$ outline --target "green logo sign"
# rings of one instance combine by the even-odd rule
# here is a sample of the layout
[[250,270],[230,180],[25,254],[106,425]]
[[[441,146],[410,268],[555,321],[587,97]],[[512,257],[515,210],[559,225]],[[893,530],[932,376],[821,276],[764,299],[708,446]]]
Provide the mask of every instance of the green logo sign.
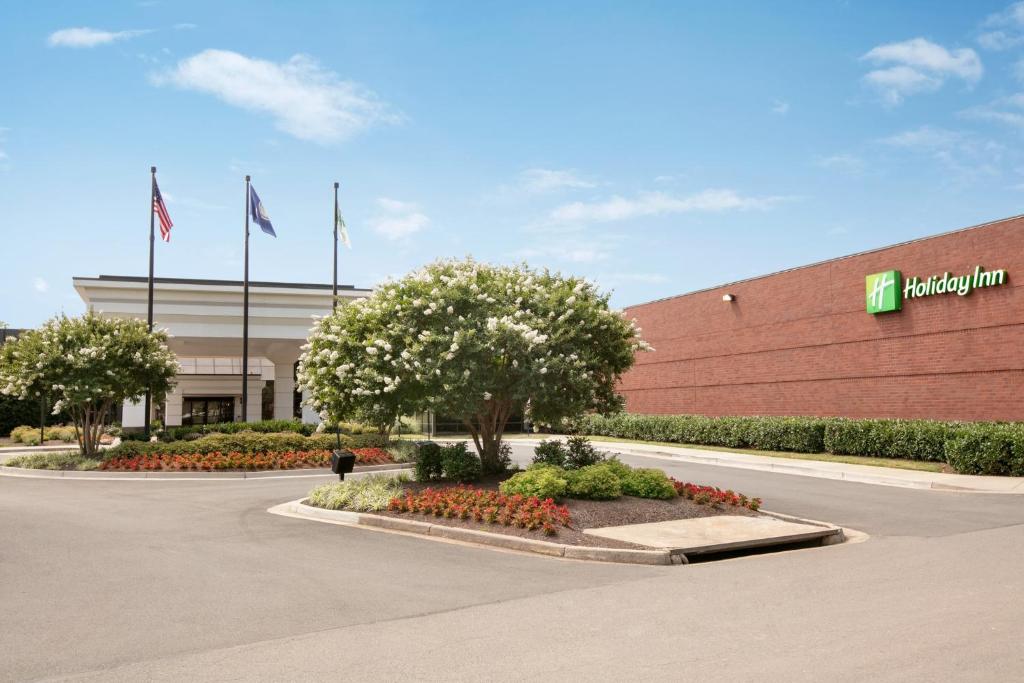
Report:
[[1007,273],[1004,269],[988,271],[978,265],[972,272],[961,276],[948,272],[926,278],[910,277],[903,282],[900,271],[893,270],[866,276],[866,309],[868,313],[874,314],[901,310],[903,301],[929,296],[944,294],[955,294],[965,296],[975,289],[1004,285],[1008,279]]
[[873,314],[901,310],[902,299],[901,294],[901,275],[899,271],[892,270],[866,276],[866,311]]

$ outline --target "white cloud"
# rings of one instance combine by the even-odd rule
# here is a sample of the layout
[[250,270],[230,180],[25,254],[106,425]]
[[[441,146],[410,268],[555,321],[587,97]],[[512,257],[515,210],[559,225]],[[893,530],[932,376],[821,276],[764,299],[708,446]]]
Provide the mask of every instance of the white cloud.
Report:
[[296,55],[281,64],[249,57],[232,51],[209,49],[180,61],[174,68],[152,76],[151,81],[157,85],[170,84],[183,89],[209,93],[234,106],[271,115],[279,129],[297,138],[327,144],[341,141],[378,122],[397,122],[399,117],[391,113],[375,94],[353,82],[341,80],[336,74],[323,68],[313,59],[305,55]]
[[960,112],[964,117],[982,120],[994,121],[1015,127],[1024,127],[1024,92],[1006,97],[1000,98],[988,104],[969,108]]
[[33,280],[33,285],[34,289],[38,292],[43,293],[47,292],[49,288],[48,282],[44,279],[40,277],[35,277]]
[[854,174],[858,174],[864,171],[865,165],[864,160],[855,155],[845,153],[817,158],[816,165],[823,168],[839,170]]
[[6,141],[6,134],[11,129],[4,127],[0,127],[0,161],[8,159],[8,155],[3,147]]
[[773,101],[772,112],[780,115],[784,115],[788,113],[790,106],[789,102],[777,99]]
[[531,168],[520,173],[520,186],[529,193],[544,193],[564,189],[583,189],[595,187],[595,183],[582,179],[572,170],[557,170],[538,168]]
[[778,197],[744,197],[730,189],[710,189],[684,197],[675,197],[662,192],[644,193],[633,199],[615,196],[607,200],[589,203],[573,202],[556,207],[550,214],[550,219],[556,222],[607,222],[631,219],[648,216],[693,212],[712,212],[734,210],[766,209],[784,198]]
[[935,91],[941,87],[948,78],[958,78],[969,84],[977,83],[983,73],[983,66],[976,52],[968,47],[951,50],[922,38],[915,38],[910,40],[876,46],[860,58],[882,68],[869,71],[863,78],[868,85],[878,90],[887,104],[894,105],[901,103],[905,96],[918,93]]
[[198,28],[197,24],[185,22],[183,23],[174,24],[173,28],[176,30],[192,30]]
[[999,168],[1005,149],[1002,145],[968,132],[951,130],[929,126],[922,126],[916,129],[906,131],[878,140],[882,144],[920,154],[924,154],[941,164],[951,179],[963,184],[994,177],[1000,174]]
[[1016,2],[1011,5],[1001,12],[989,15],[981,24],[985,30],[977,36],[979,44],[985,49],[999,51],[1010,49],[1024,43],[1024,2]]
[[1006,50],[1021,44],[1024,40],[1024,36],[1017,34],[1010,33],[1000,30],[979,34],[978,41],[983,48],[994,51],[999,51]]
[[152,30],[138,30],[109,31],[85,27],[77,27],[58,30],[50,34],[47,40],[49,46],[56,47],[89,48],[132,38],[149,33]]
[[394,241],[406,238],[430,225],[430,220],[420,209],[417,204],[382,197],[375,200],[380,211],[370,222],[371,228],[388,239]]
[[918,128],[893,135],[879,140],[884,144],[898,147],[931,149],[940,148],[947,148],[961,141],[964,137],[964,133],[925,125]]

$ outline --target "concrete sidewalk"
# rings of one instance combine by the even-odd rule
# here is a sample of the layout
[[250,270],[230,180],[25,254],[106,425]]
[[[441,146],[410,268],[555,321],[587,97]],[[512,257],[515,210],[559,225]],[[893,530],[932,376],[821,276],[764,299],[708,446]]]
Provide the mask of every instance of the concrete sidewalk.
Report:
[[[628,442],[602,442],[592,442],[597,449],[634,456],[665,459],[708,465],[737,468],[879,485],[936,490],[1016,494],[1024,494],[1024,477],[1005,477],[950,474],[811,460],[799,460],[761,455],[708,450],[698,448],[643,444]],[[537,444],[539,439],[517,439],[509,443]]]

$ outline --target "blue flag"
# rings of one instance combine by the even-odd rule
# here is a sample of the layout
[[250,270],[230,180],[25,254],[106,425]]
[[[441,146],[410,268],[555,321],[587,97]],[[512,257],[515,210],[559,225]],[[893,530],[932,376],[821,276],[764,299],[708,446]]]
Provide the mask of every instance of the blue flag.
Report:
[[251,183],[249,187],[250,197],[250,212],[252,220],[257,223],[264,232],[272,236],[276,237],[276,233],[272,225],[270,218]]

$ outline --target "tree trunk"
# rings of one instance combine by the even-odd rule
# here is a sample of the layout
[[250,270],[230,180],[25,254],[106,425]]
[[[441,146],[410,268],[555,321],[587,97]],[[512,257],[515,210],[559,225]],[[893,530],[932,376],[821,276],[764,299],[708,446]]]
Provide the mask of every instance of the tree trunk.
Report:
[[88,405],[71,411],[73,419],[78,435],[81,454],[94,459],[98,453],[98,444],[103,432],[105,418],[109,409],[109,401],[105,401],[98,407]]
[[489,405],[488,412],[476,415],[471,419],[466,421],[474,440],[481,462],[484,474],[495,474],[503,472],[507,465],[501,460],[501,443],[504,430],[510,411],[510,406],[496,401]]

